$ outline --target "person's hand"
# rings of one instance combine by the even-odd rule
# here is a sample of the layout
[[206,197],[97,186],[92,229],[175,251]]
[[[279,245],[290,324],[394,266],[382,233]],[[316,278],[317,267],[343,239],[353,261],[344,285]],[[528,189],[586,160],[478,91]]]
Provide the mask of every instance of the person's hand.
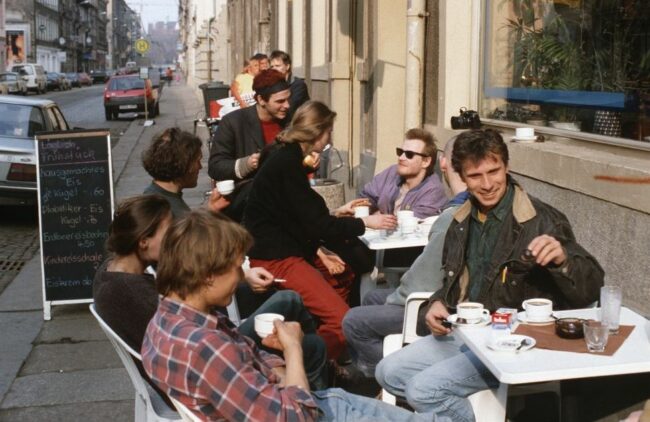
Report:
[[532,240],[526,248],[531,251],[536,263],[541,266],[545,266],[552,262],[554,265],[561,266],[567,259],[566,253],[560,242],[550,235],[540,235]]
[[262,344],[267,347],[282,351],[294,347],[302,347],[301,345],[303,337],[303,333],[300,324],[294,321],[288,322],[278,320],[274,320],[274,329],[273,333],[263,339],[262,340]]
[[249,156],[248,155],[247,162],[248,166],[252,169],[257,169],[259,164],[259,161],[260,153],[254,153]]
[[255,267],[245,271],[245,277],[246,281],[251,288],[253,292],[258,293],[262,293],[268,290],[273,282],[274,276],[268,271],[262,267]]
[[345,216],[354,216],[355,212],[354,208],[358,206],[370,206],[370,201],[366,198],[357,198],[345,204],[338,208],[334,211],[334,215],[338,217]]
[[322,248],[318,248],[317,254],[320,259],[327,269],[331,275],[337,275],[343,273],[345,269],[345,262],[336,254],[330,251],[327,251]]
[[378,214],[380,213],[361,218],[364,222],[365,226],[373,229],[384,230],[395,230],[397,226],[397,220],[396,216],[389,214]]
[[430,307],[426,314],[425,319],[427,325],[431,331],[435,335],[446,335],[450,333],[451,329],[443,326],[441,321],[448,319],[449,313],[445,305],[440,301],[435,301]]
[[225,208],[230,205],[230,201],[225,197],[220,194],[215,187],[212,191],[207,203],[207,206],[210,211],[215,213],[219,212]]

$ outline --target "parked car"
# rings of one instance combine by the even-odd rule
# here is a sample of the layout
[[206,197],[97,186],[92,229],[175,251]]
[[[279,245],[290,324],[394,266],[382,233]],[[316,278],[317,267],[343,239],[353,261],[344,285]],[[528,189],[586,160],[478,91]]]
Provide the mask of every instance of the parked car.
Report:
[[101,83],[105,83],[108,79],[110,76],[109,72],[105,70],[91,70],[90,75],[91,79],[92,77],[93,84]]
[[80,86],[91,86],[93,83],[91,78],[87,73],[83,72],[79,72],[78,75]]
[[5,94],[16,94],[27,95],[27,86],[25,82],[17,73],[13,72],[0,72],[0,84],[6,88]]
[[47,86],[48,90],[58,90],[62,91],[70,89],[70,81],[62,74],[55,72],[46,72],[47,82]]
[[80,83],[79,76],[76,72],[70,72],[65,74],[67,79],[71,82],[70,83],[71,87],[80,87]]
[[71,129],[57,105],[52,100],[23,98],[12,96],[0,96],[0,205],[26,205],[36,203],[37,197],[34,135],[38,132],[45,131],[63,131]]
[[45,93],[47,90],[47,81],[46,74],[42,66],[38,64],[32,64],[29,63],[12,66],[11,71],[18,73],[25,82],[28,90],[35,91],[38,93]]
[[148,111],[150,116],[154,117],[159,114],[159,95],[158,90],[153,88],[150,80],[141,80],[138,74],[129,74],[127,75],[118,75],[111,77],[105,87],[103,100],[104,104],[106,120],[116,119],[121,112],[144,112],[144,100],[146,96]]

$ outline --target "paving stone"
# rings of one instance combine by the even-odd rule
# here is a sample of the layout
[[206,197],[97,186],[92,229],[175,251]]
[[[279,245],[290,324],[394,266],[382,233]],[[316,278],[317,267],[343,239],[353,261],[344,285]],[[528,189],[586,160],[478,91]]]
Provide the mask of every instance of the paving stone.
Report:
[[20,377],[16,378],[1,404],[0,409],[54,405],[61,404],[81,404],[99,401],[117,401],[134,399],[134,389],[125,369],[118,369],[89,370],[64,373],[50,373]]
[[69,372],[90,369],[122,368],[122,364],[113,347],[108,340],[103,341],[92,341],[74,344],[43,344],[35,346],[27,359],[20,372],[21,376],[53,372]]
[[74,318],[52,318],[52,320],[45,322],[41,331],[36,341],[37,344],[50,343],[77,343],[85,341],[97,341],[106,340],[106,337],[96,321],[91,315],[89,309],[86,316]]
[[0,410],[0,422],[31,421],[54,421],[77,422],[111,422],[132,421],[134,416],[134,400],[126,400],[128,401],[102,402],[86,403],[81,406],[77,404],[69,404],[37,407],[19,408]]
[[30,353],[32,347],[32,343],[38,334],[43,322],[41,312],[37,311],[33,312],[0,312],[0,327],[2,327],[2,341],[0,341],[0,401],[9,389],[12,382],[18,373],[23,363]]

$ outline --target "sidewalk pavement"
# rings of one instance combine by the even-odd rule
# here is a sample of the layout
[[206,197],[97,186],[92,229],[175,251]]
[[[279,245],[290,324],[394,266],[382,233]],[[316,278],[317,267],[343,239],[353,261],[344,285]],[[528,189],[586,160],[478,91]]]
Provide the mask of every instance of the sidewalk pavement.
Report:
[[[43,321],[40,258],[38,253],[0,295],[0,326],[2,330],[0,346],[0,421],[130,421],[134,419],[134,390],[126,372],[109,342],[90,313],[87,304],[56,306],[52,308],[52,320]],[[193,120],[202,114],[203,104],[193,93],[191,89],[183,84],[164,88],[160,103],[161,113],[152,127],[142,127],[143,119],[134,120],[112,151],[116,203],[124,198],[140,194],[151,181],[141,165],[141,155],[154,134],[175,125],[189,131],[193,131]],[[208,152],[204,149],[204,167],[197,188],[184,192],[184,198],[192,207],[201,204],[204,192],[210,188],[206,169]],[[207,136],[206,128],[200,128],[199,136],[205,140]]]

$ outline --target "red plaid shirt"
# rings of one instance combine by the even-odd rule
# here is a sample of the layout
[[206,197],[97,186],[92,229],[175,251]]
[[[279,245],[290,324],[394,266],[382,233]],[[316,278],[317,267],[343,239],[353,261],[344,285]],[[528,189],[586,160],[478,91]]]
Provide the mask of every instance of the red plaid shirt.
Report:
[[207,315],[181,303],[166,298],[161,300],[157,311],[148,326],[142,347],[143,366],[152,379],[163,391],[182,402],[205,420],[262,421],[309,421],[317,419],[318,409],[309,392],[295,386],[280,387],[279,378],[270,368],[284,366],[284,361],[278,357],[259,350],[251,339],[239,334],[228,318],[220,314]]

